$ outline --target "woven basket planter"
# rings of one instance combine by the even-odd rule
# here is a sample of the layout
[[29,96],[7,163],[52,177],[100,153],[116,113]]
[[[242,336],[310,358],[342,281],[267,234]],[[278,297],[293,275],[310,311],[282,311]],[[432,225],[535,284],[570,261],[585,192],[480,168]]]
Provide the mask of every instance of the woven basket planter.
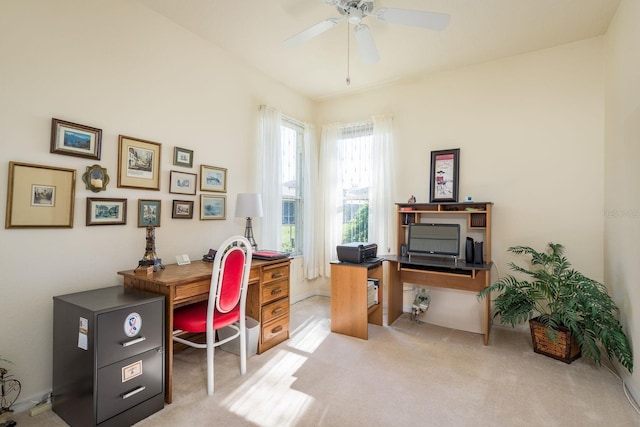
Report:
[[564,327],[559,328],[557,334],[557,340],[553,341],[547,336],[546,327],[535,318],[529,321],[532,338],[534,352],[559,360],[568,364],[577,359],[581,356],[580,348],[572,334],[571,330]]

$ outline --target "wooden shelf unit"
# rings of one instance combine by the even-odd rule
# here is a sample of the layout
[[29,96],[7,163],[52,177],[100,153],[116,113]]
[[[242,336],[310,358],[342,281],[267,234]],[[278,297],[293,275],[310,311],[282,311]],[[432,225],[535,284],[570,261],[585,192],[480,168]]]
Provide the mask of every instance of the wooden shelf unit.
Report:
[[[461,240],[464,232],[481,233],[483,240],[483,264],[467,263],[461,260],[435,261],[420,257],[390,256],[385,259],[393,265],[389,272],[388,293],[388,324],[392,324],[402,313],[403,295],[403,283],[413,283],[428,286],[462,290],[477,293],[490,284],[491,254],[491,216],[493,202],[479,202],[449,203],[397,203],[397,218],[398,254],[402,254],[402,247],[408,240],[408,225],[412,223],[427,222],[429,218],[445,217],[455,219],[466,218],[466,230],[461,230]],[[485,299],[484,316],[484,344],[488,345],[490,326],[490,296]],[[464,253],[464,243],[460,242],[461,252]]]
[[[477,231],[483,233],[484,244],[483,251],[484,263],[488,265],[491,261],[491,220],[492,202],[470,202],[460,203],[449,202],[445,203],[397,203],[397,230],[398,242],[397,253],[401,254],[401,248],[407,241],[408,224],[423,222],[422,220],[429,217],[437,218],[438,216],[449,215],[457,217],[466,217],[467,231]],[[460,242],[460,248],[464,252],[464,242]]]
[[[381,262],[371,265],[366,263],[356,264],[333,262],[331,266],[331,331],[363,339],[368,339],[368,323],[383,326],[383,268]],[[368,307],[367,290],[367,283],[370,278],[378,280],[378,303]]]

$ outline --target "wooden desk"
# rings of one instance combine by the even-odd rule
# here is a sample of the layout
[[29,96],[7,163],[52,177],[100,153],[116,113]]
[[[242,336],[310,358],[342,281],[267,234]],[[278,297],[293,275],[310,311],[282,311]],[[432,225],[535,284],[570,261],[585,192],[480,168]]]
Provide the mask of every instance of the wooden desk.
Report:
[[[174,344],[172,339],[173,325],[173,312],[175,308],[208,299],[213,264],[199,261],[186,265],[169,264],[165,269],[149,275],[136,275],[134,270],[121,271],[117,273],[123,276],[124,286],[146,290],[165,296],[165,403],[172,403],[172,369]],[[270,261],[252,259],[246,303],[246,315],[255,319],[260,323],[260,336],[258,344],[258,354],[289,338],[289,279],[290,259],[282,259]]]
[[[390,326],[403,312],[403,282],[412,283],[430,286],[476,292],[480,292],[483,288],[489,286],[491,264],[468,264],[464,262],[429,260],[418,257],[403,257],[388,255],[383,260],[390,262],[388,290],[388,308],[387,321]],[[490,297],[486,297],[485,302],[484,325],[485,332],[484,337],[484,344],[488,345],[490,326]]]

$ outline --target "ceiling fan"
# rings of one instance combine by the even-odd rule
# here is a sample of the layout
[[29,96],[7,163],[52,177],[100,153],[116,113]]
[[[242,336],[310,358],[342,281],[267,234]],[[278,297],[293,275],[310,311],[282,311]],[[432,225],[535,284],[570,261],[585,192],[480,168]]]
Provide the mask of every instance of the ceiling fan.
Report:
[[302,31],[285,40],[284,45],[291,47],[295,47],[317,36],[334,27],[340,22],[345,19],[354,26],[353,30],[363,61],[368,64],[373,64],[379,60],[379,56],[370,28],[361,22],[369,16],[374,16],[379,21],[386,23],[399,24],[440,31],[448,26],[450,19],[449,14],[393,8],[380,8],[374,11],[374,0],[323,0],[324,3],[335,7],[341,16],[336,18],[329,18]]

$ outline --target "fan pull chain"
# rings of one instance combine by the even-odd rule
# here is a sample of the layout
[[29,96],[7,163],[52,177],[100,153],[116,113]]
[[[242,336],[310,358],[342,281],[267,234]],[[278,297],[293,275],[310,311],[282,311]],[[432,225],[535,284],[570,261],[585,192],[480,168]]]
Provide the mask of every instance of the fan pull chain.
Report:
[[349,25],[348,22],[346,26],[347,30],[347,71],[346,84],[350,86],[350,44],[349,29]]

